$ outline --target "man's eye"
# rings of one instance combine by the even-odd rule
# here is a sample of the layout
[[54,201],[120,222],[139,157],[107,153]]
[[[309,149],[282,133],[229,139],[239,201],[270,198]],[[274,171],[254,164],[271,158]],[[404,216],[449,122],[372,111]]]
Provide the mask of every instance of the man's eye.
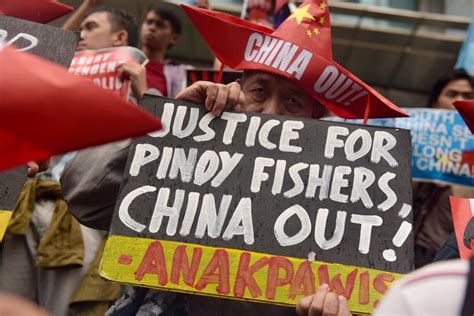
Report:
[[290,113],[293,113],[298,112],[305,107],[305,103],[299,99],[294,97],[290,97],[286,100],[285,104],[287,109]]
[[451,98],[455,98],[457,97],[457,93],[453,91],[448,91],[446,95],[447,95],[447,97]]

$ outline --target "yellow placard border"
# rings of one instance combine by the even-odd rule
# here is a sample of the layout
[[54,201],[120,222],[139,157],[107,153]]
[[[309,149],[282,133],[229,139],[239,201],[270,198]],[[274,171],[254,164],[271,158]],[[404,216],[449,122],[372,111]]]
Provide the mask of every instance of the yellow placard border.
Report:
[[13,213],[11,210],[0,210],[0,241],[2,241],[8,227],[8,225]]
[[[266,279],[268,267],[255,273],[255,278],[262,292],[262,297],[253,298],[246,287],[243,297],[237,297],[232,294],[236,278],[240,258],[243,253],[251,254],[250,266],[262,258],[283,258],[278,256],[226,248],[218,248],[170,241],[160,240],[166,264],[167,277],[168,283],[164,286],[159,285],[157,274],[145,274],[140,281],[136,279],[136,273],[149,246],[158,240],[120,236],[110,236],[107,241],[100,267],[100,275],[109,280],[126,284],[184,293],[249,301],[285,306],[295,306],[304,295],[298,296],[294,299],[288,299],[289,285],[276,288],[275,299],[270,301],[265,298],[266,288]],[[180,285],[169,282],[174,253],[178,246],[185,246],[189,263],[193,255],[193,251],[197,248],[202,249],[202,254],[198,271],[195,279],[197,283],[216,250],[225,250],[229,258],[229,279],[231,294],[217,294],[215,283],[208,285],[201,292],[184,283],[182,273],[179,278]],[[404,275],[378,270],[317,261],[310,262],[315,279],[315,289],[323,283],[318,276],[319,268],[328,271],[330,287],[334,288],[332,284],[339,273],[343,288],[349,275],[357,274],[349,303],[350,311],[362,313],[371,313],[383,294],[374,288],[376,278],[380,288],[380,276],[390,276],[394,281],[399,279]],[[308,260],[294,258],[282,257],[289,260],[293,265],[295,274],[300,265]],[[363,274],[369,277],[369,286],[365,280],[367,290],[362,294],[359,289]],[[370,297],[368,303],[361,305],[359,303],[362,295]],[[284,278],[285,271],[279,271],[278,277]],[[385,289],[391,284],[382,284]]]

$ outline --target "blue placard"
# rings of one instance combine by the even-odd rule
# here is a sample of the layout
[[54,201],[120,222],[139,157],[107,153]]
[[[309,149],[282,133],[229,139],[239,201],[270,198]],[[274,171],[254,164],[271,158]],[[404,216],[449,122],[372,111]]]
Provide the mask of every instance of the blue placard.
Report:
[[[405,112],[409,113],[410,118],[384,119],[369,119],[369,125],[388,126],[410,130],[412,138],[412,176],[414,180],[426,182],[434,182],[448,184],[456,184],[474,187],[474,137],[458,112],[451,110],[444,110],[421,108],[404,108]],[[345,120],[338,118],[327,118],[336,121],[341,121],[361,124],[363,120]]]

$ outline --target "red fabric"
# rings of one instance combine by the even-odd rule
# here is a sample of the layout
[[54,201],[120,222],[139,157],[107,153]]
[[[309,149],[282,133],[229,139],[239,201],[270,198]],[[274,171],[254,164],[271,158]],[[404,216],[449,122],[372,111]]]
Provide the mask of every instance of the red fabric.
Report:
[[[292,80],[300,87],[338,116],[345,118],[363,118],[370,98],[371,107],[368,118],[402,117],[407,116],[404,111],[385,98],[347,70],[332,60],[331,37],[328,6],[312,0],[306,0],[278,29],[274,31],[228,15],[224,13],[182,5],[186,13],[220,61],[229,67],[240,70],[259,70],[275,74]],[[276,55],[262,55],[260,61],[256,52],[266,40],[270,42],[280,40],[285,44],[295,44],[297,49],[284,70],[275,65]],[[310,58],[308,63],[301,74],[290,71],[292,64],[298,65],[299,58],[310,53]],[[331,70],[338,75],[328,75],[332,82],[325,91],[319,92],[314,88],[319,79],[323,87],[325,82],[323,74],[327,74]],[[259,41],[250,41],[256,37],[260,36]],[[249,44],[251,49],[246,53],[246,49]],[[254,61],[249,57],[256,56]]]
[[470,130],[474,133],[474,101],[457,101],[453,103],[455,104],[454,105],[466,123]]
[[167,92],[166,79],[164,73],[164,64],[162,63],[150,60],[146,65],[146,72],[148,88],[152,88],[156,89],[161,92],[163,96],[168,96]]
[[113,93],[103,90],[84,78],[68,74],[65,69],[35,56],[6,47],[0,53],[0,152],[0,170],[23,164],[31,160],[44,160],[53,155],[126,138],[138,136],[161,128],[160,121],[136,106],[129,104]]
[[40,23],[47,23],[73,11],[73,7],[60,3],[55,0],[0,0],[0,14],[32,21]]
[[467,225],[474,215],[471,206],[470,199],[454,197],[452,195],[450,198],[452,213],[453,222],[455,230],[456,238],[458,246],[461,259],[468,259],[471,257],[473,249],[470,249],[465,246],[464,239],[464,233]]

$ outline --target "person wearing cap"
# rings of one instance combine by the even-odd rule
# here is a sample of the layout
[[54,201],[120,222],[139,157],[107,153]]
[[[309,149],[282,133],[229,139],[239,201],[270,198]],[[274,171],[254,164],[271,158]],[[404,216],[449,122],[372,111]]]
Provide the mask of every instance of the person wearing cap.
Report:
[[[332,60],[331,35],[327,2],[305,1],[276,31],[222,13],[184,5],[185,11],[222,64],[238,70],[244,70],[243,79],[227,85],[202,81],[196,83],[180,92],[176,98],[202,104],[216,115],[220,115],[225,109],[300,117],[319,118],[325,110],[322,105],[337,115],[347,118],[359,118],[407,116],[402,110]],[[181,312],[188,315],[295,315],[295,308],[167,292],[140,288],[128,293],[113,306],[107,315],[145,314],[150,315],[176,315]],[[73,213],[80,222],[87,226],[108,230],[110,225],[123,174],[128,151],[124,151],[119,155],[108,157],[107,167],[91,181],[73,179],[82,175],[78,170],[66,178],[71,169],[66,168],[62,181],[63,191]],[[316,294],[302,300],[297,309],[299,315],[320,315],[323,311],[330,311],[340,315],[349,315],[347,301],[331,292],[328,286],[322,286]],[[84,167],[82,172],[89,173]]]

